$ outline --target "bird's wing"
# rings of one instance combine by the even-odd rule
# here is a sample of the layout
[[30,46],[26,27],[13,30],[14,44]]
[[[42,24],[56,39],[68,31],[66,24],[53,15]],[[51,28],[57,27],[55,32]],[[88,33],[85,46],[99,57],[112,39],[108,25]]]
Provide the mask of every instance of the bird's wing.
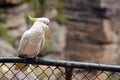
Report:
[[45,42],[45,37],[43,37],[43,39],[41,41],[40,50],[42,50],[44,46]]
[[25,32],[22,37],[19,44],[18,51],[18,55],[22,55],[24,51],[29,40],[29,35],[28,37],[27,32]]
[[36,56],[40,53],[44,46],[45,40],[45,36],[44,38],[42,34],[41,36],[43,37],[40,37],[39,42],[36,48]]

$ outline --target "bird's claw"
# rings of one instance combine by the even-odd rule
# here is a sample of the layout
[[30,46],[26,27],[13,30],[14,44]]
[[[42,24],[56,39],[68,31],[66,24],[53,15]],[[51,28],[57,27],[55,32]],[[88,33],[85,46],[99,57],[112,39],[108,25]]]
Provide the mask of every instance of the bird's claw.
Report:
[[35,62],[37,63],[38,61],[38,57],[34,57]]

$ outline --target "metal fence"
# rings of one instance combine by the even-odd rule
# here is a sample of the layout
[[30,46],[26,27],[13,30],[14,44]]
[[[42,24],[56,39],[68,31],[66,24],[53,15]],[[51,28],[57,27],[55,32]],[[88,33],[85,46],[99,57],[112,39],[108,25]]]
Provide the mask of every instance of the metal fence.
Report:
[[[86,63],[82,62],[66,61],[55,60],[39,59],[33,59],[29,58],[23,59],[15,57],[11,57],[5,58],[7,57],[1,57],[0,60],[0,80],[120,80],[120,66],[114,65],[97,64],[93,63]],[[26,72],[24,72],[21,70],[16,71],[15,72],[14,67],[16,63],[25,63],[26,65],[31,64]]]

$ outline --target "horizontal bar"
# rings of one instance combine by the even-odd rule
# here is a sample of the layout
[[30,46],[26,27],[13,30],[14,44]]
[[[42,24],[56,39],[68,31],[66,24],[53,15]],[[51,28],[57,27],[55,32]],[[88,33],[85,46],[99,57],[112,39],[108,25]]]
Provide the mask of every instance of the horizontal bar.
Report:
[[112,65],[100,64],[93,63],[81,62],[69,61],[57,60],[53,60],[38,58],[37,59],[31,58],[24,58],[26,59],[15,57],[0,57],[0,63],[19,63],[34,64],[42,65],[51,66],[56,66],[63,67],[78,68],[82,69],[95,70],[107,71],[116,72],[120,72],[120,66],[116,65]]

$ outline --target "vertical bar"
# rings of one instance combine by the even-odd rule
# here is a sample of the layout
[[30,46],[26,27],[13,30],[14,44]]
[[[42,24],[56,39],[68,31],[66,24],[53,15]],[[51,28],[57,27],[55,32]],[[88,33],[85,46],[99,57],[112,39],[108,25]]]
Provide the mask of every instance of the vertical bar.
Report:
[[65,80],[72,80],[72,76],[73,68],[66,67],[65,70]]

